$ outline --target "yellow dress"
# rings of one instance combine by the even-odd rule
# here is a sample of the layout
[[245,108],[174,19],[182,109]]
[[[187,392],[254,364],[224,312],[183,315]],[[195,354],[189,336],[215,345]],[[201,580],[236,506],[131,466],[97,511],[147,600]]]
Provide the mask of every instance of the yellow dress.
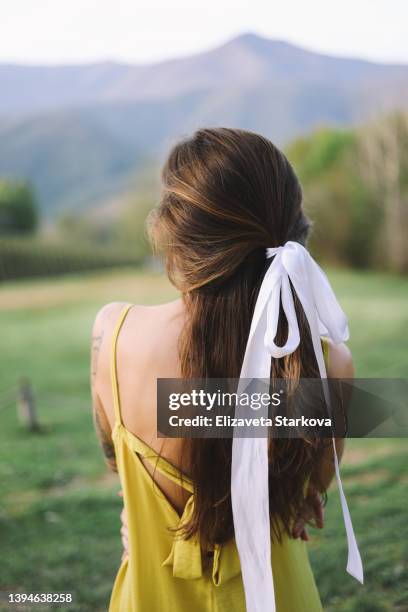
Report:
[[[191,514],[194,502],[193,484],[185,475],[181,480],[179,470],[159,455],[145,443],[125,428],[121,418],[116,362],[116,345],[119,332],[131,305],[129,304],[122,311],[113,336],[111,362],[111,367],[115,415],[115,424],[112,435],[128,521],[130,555],[121,564],[115,580],[108,612],[245,612],[245,601],[238,554],[234,539],[216,548],[206,561],[202,557],[198,539],[183,540],[175,538],[168,528],[177,526]],[[322,612],[322,607],[309,562],[306,542],[283,535],[281,543],[272,542],[272,562],[277,612]],[[141,461],[141,457],[152,462],[156,470],[192,493],[180,517],[153,480]]]

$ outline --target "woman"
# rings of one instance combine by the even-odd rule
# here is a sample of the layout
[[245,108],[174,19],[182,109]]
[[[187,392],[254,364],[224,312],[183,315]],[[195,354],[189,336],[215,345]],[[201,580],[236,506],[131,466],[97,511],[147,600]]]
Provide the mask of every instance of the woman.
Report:
[[[176,302],[150,307],[110,303],[97,314],[93,334],[93,396],[95,420],[109,466],[118,470],[124,494],[123,532],[128,554],[124,554],[111,597],[111,612],[152,611],[245,611],[245,598],[233,522],[230,484],[232,444],[230,439],[158,439],[156,423],[156,383],[158,378],[239,378],[258,292],[271,260],[266,257],[266,250],[290,242],[305,244],[310,226],[302,207],[301,187],[286,157],[268,140],[253,133],[227,129],[204,129],[174,147],[163,169],[161,202],[149,218],[148,228],[154,247],[164,252],[168,276],[182,296]],[[314,612],[322,609],[308,559],[305,522],[313,519],[318,528],[323,526],[322,499],[333,476],[333,448],[322,440],[312,443],[299,439],[276,439],[269,445],[269,502],[271,526],[273,579],[277,612]],[[300,336],[299,348],[281,359],[272,359],[271,376],[284,378],[319,377],[310,331],[301,304],[294,293]],[[327,340],[323,345],[329,377],[348,378],[353,376],[351,354],[344,344],[336,345]],[[281,316],[275,342],[284,344],[288,335],[287,320]],[[337,450],[341,454],[342,444],[338,441]]]

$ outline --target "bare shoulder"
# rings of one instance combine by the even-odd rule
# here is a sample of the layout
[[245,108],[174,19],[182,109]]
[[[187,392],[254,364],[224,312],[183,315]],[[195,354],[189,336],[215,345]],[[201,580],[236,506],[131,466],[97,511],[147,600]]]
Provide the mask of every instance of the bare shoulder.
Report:
[[[121,410],[124,420],[132,431],[138,432],[144,420],[144,408],[148,403],[148,399],[155,397],[157,377],[176,377],[175,364],[177,360],[177,330],[181,327],[182,309],[179,303],[174,302],[157,306],[132,305],[121,328],[116,347],[116,370],[120,388]],[[102,307],[96,315],[93,327],[91,355],[91,384],[95,407],[98,402],[103,409],[112,429],[114,422],[114,409],[112,389],[112,374],[113,340],[118,321],[127,302],[112,302]],[[135,398],[137,398],[137,412],[135,408]]]
[[354,378],[354,367],[352,355],[350,349],[345,343],[335,344],[331,339],[327,339],[329,347],[328,354],[328,375],[332,378]]
[[[125,353],[133,353],[135,357],[141,358],[153,348],[158,342],[161,346],[166,346],[166,340],[172,335],[172,331],[176,326],[182,312],[181,299],[174,302],[151,306],[133,304],[126,319],[126,323],[121,333],[120,344]],[[112,302],[103,306],[96,314],[92,332],[92,377],[95,383],[100,371],[102,376],[109,367],[109,357],[112,339],[115,327],[127,302]]]
[[105,333],[106,329],[113,326],[121,311],[126,303],[124,302],[111,302],[101,307],[99,311],[96,314],[93,325],[93,336]]
[[[130,316],[133,322],[139,321],[141,323],[151,320],[156,321],[170,317],[180,312],[181,301],[177,300],[173,302],[157,305],[144,305],[132,304]],[[123,309],[128,303],[119,301],[109,303],[100,308],[95,317],[93,327],[93,331],[97,334],[108,331],[114,327]]]
[[[117,301],[115,302],[111,302],[101,307],[95,317],[92,330],[92,348],[96,347],[100,351],[112,337],[115,327],[124,308],[129,303]],[[132,320],[139,320],[139,315],[143,315],[147,307],[132,304]],[[134,316],[136,310],[137,314],[136,319]]]

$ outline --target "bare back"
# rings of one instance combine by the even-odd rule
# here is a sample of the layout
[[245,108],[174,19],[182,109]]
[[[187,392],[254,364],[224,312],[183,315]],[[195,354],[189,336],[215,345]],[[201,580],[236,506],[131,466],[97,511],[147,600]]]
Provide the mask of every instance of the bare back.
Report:
[[[184,473],[189,474],[188,456],[183,451],[183,439],[157,438],[156,398],[157,378],[176,378],[180,376],[180,365],[178,353],[178,341],[184,322],[185,314],[182,299],[177,301],[156,306],[144,306],[134,305],[129,311],[119,335],[117,345],[117,369],[122,418],[125,426],[131,433],[140,438]],[[114,413],[110,367],[112,335],[125,303],[111,303],[101,309],[96,318],[93,331],[93,363],[92,367],[94,402],[101,426],[108,438],[114,426]],[[328,373],[330,377],[349,377],[353,375],[350,353],[345,345],[336,346],[330,343],[330,359]],[[153,472],[151,465],[145,462],[146,469],[151,473],[158,485],[177,511],[181,513],[189,496],[187,492],[161,474]]]

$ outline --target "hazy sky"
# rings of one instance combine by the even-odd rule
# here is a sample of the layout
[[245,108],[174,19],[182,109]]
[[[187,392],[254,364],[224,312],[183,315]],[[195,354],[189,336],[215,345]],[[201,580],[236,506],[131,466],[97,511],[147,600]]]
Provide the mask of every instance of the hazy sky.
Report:
[[0,0],[0,62],[13,61],[28,63],[60,63],[112,59],[134,62],[150,62],[176,56],[181,56],[212,47],[242,32],[252,31],[268,37],[287,40],[306,47],[334,54],[363,57],[383,61],[408,62],[408,0],[234,0]]

